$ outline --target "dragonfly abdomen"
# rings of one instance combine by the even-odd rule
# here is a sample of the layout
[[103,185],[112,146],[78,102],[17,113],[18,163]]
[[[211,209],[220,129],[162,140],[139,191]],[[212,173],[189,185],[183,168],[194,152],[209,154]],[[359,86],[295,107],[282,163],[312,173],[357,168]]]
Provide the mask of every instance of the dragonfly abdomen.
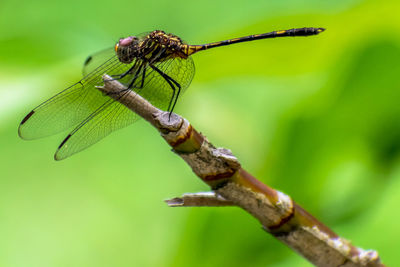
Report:
[[217,47],[224,46],[237,43],[246,42],[256,40],[271,38],[284,37],[293,36],[291,37],[300,36],[307,36],[316,35],[324,31],[324,28],[305,27],[303,28],[297,28],[286,30],[274,31],[266,33],[260,34],[251,35],[243,37],[237,38],[216,42],[200,45],[186,45],[184,49],[185,53],[189,56],[199,51]]

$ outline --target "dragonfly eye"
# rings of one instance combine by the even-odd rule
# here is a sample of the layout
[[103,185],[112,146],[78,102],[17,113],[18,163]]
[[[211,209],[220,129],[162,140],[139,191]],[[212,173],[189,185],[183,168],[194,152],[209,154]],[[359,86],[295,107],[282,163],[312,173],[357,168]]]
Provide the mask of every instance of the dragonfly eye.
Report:
[[134,40],[138,39],[137,38],[133,36],[128,36],[130,37],[122,38],[120,39],[118,44],[122,46],[128,46],[132,44]]

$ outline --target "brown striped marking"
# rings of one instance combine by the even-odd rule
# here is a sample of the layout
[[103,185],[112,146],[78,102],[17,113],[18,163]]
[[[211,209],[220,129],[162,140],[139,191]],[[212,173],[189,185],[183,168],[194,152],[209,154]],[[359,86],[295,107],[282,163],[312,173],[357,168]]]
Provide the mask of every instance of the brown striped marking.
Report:
[[291,220],[294,216],[295,212],[293,207],[292,207],[289,214],[281,219],[279,222],[273,225],[268,226],[268,230],[272,232],[279,232],[279,229]]
[[233,176],[235,174],[236,170],[230,169],[227,171],[222,173],[206,175],[207,176],[202,177],[203,180],[207,182],[212,181],[216,181],[222,179],[229,178]]
[[190,138],[191,134],[193,130],[193,127],[190,125],[189,125],[187,130],[184,136],[179,136],[176,141],[172,142],[169,142],[170,146],[174,148],[175,150],[175,148],[183,143]]

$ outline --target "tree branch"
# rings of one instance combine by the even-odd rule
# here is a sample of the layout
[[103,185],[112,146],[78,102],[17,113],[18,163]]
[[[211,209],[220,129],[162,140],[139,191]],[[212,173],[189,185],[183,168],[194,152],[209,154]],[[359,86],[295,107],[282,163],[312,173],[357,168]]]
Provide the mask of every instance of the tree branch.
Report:
[[218,195],[214,192],[202,192],[198,193],[185,193],[182,197],[178,197],[170,199],[164,201],[171,207],[213,207],[232,206],[236,206],[232,202],[225,199],[222,196]]
[[266,231],[317,266],[340,266],[347,267],[354,266],[383,267],[376,251],[357,248],[348,241],[340,237],[294,202],[291,198],[283,193],[269,187],[252,176],[242,168],[239,162],[228,149],[216,148],[202,135],[195,130],[187,120],[174,113],[173,114],[157,109],[135,92],[126,89],[121,83],[104,74],[104,86],[98,88],[136,113],[152,124],[173,149],[174,152],[186,161],[196,175],[211,187],[216,195],[185,195],[181,198],[176,198],[166,202],[171,206],[214,206],[235,205],[245,210],[258,220]]

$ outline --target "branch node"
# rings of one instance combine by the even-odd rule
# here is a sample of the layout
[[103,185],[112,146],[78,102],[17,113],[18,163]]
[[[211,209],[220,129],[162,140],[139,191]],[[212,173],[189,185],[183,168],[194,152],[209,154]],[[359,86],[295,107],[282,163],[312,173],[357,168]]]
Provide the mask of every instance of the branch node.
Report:
[[182,127],[183,121],[182,117],[174,113],[164,111],[157,114],[155,114],[154,118],[156,125],[156,126],[163,134],[167,134],[170,132],[177,132]]

